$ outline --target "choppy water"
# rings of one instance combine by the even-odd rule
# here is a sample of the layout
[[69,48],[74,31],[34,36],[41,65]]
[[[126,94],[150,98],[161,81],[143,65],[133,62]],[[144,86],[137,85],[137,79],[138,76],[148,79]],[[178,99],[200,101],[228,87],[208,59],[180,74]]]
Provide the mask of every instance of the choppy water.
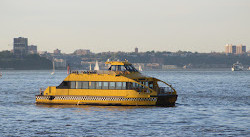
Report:
[[177,90],[179,95],[177,102],[176,107],[132,107],[110,106],[51,106],[35,105],[35,95],[39,93],[39,88],[44,87],[58,85],[66,76],[66,72],[57,72],[52,77],[49,71],[3,71],[3,76],[0,80],[0,136],[89,136],[209,136],[250,136],[250,71],[241,72],[221,71],[188,71],[142,72],[147,75],[153,76],[173,84]]

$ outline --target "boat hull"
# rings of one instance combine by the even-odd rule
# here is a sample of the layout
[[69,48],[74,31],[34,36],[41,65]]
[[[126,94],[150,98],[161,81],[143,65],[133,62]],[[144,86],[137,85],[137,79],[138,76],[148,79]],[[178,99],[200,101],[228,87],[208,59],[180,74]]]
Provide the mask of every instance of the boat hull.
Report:
[[236,69],[232,68],[232,71],[243,71],[243,69]]
[[175,106],[175,103],[177,99],[178,95],[158,95],[156,105],[159,106]]
[[77,105],[103,105],[122,106],[174,106],[177,98],[177,95],[173,96],[174,95],[164,96],[160,96],[144,98],[132,98],[120,97],[100,96],[56,96],[40,95],[36,95],[36,104],[62,104]]

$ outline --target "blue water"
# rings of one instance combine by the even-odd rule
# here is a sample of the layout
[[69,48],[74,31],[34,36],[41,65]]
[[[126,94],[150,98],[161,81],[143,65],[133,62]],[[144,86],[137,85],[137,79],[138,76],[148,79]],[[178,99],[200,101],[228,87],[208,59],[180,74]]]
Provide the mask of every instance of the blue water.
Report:
[[57,72],[52,76],[49,71],[13,71],[3,71],[3,76],[0,80],[0,136],[67,136],[71,137],[80,136],[188,136],[192,136],[196,137],[205,136],[209,137],[214,136],[250,136],[250,71],[241,72],[221,71],[159,71],[143,72],[144,74],[156,77],[172,84],[178,92],[179,97],[176,103],[176,107],[133,107],[111,106],[57,106],[35,105],[35,95],[39,93],[39,88],[45,88],[48,86],[57,86],[66,76],[66,71],[61,71]]

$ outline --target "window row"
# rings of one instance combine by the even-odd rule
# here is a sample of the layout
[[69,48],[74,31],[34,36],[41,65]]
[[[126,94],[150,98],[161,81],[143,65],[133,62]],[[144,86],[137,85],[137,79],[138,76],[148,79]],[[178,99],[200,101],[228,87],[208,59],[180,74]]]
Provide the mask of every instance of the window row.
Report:
[[[140,90],[144,88],[146,88],[145,87],[139,84],[131,82],[105,82],[87,81],[64,81],[56,88],[63,89],[121,89],[119,90],[132,89]],[[152,89],[153,89],[153,82],[139,82],[142,84]]]
[[137,71],[133,65],[112,65],[109,69],[109,70],[116,71],[127,71],[125,70],[132,72],[138,72],[138,69]]
[[126,87],[126,82],[100,82],[88,81],[90,82],[86,81],[71,81],[70,84],[70,89],[126,89],[127,85]]

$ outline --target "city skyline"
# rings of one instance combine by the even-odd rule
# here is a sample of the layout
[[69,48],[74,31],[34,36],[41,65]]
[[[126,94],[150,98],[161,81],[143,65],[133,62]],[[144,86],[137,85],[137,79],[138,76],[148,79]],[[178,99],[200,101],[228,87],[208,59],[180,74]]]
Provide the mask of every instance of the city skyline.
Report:
[[[225,48],[224,45],[228,43],[242,44],[247,46],[250,45],[250,26],[250,19],[247,14],[250,13],[250,2],[245,0],[234,1],[230,0],[212,1],[201,2],[197,0],[185,1],[144,1],[140,0],[134,1],[122,1],[118,2],[113,0],[101,1],[69,1],[63,0],[59,2],[58,0],[51,1],[47,0],[43,1],[21,0],[19,1],[3,0],[0,6],[0,13],[2,20],[0,24],[2,27],[0,34],[0,51],[5,50],[11,50],[13,47],[13,38],[20,37],[24,37],[29,38],[29,45],[37,45],[39,51],[47,51],[51,52],[58,48],[64,53],[71,53],[78,49],[89,49],[93,52],[116,51],[122,51],[129,52],[134,51],[135,46],[139,48],[139,52],[152,51],[169,51],[174,52],[178,50],[196,52],[203,52],[208,53],[212,51],[223,52]],[[24,8],[26,4],[31,5]]]
[[[248,53],[250,50],[247,50],[246,45],[240,44],[236,45],[230,44],[226,44],[225,47],[226,49],[223,51],[212,51],[210,52],[225,53],[232,53],[236,54]],[[39,52],[46,52],[51,53],[59,51],[61,53],[73,53],[78,52],[82,50],[84,50],[84,52],[89,51],[87,52],[92,52],[90,49],[73,49],[72,48],[73,52],[63,52],[60,48],[52,49],[52,51],[42,50],[37,50],[38,48],[34,43],[28,46],[28,41],[27,44],[26,43],[28,49],[26,50],[31,50],[26,52],[32,52],[33,54]],[[115,51],[106,51],[94,52],[93,53],[111,52],[133,52],[137,53],[142,52],[148,52],[146,51],[138,51],[141,50],[137,47],[133,47],[135,48],[130,50],[132,51],[123,51],[119,50]],[[28,40],[28,38],[22,37],[16,37],[18,38],[13,38],[13,44],[11,49],[6,49],[0,50],[0,51],[4,51],[7,50],[15,52],[15,39],[23,38]],[[235,51],[232,51],[232,49],[228,49],[228,46],[233,46],[233,47]],[[176,51],[166,51],[169,52],[174,52],[183,51],[185,50],[180,50]],[[242,47],[244,48],[243,50],[237,46],[244,46]],[[208,52],[199,52],[202,53],[210,53]],[[238,48],[238,52],[236,51],[236,47]],[[150,50],[153,51],[158,52],[157,50]],[[165,51],[167,50],[161,50],[160,52]],[[190,52],[191,51],[184,51],[186,52]],[[241,50],[243,51],[240,51]]]
[[[13,38],[13,49],[9,51],[14,51],[12,52],[16,55],[19,55],[36,54],[39,52],[41,52],[38,54],[47,53],[52,53],[59,54],[64,53],[66,52],[61,52],[61,50],[57,48],[58,49],[53,50],[53,52],[46,51],[38,51],[36,45],[29,45],[28,40],[28,38],[20,37],[16,38]],[[245,45],[240,44],[236,46],[237,45],[230,44],[226,44],[225,47],[225,51],[223,52],[210,52],[213,53],[218,53],[235,54],[241,54],[250,53],[250,49],[249,51],[245,50],[247,49]],[[84,54],[88,54],[92,52],[88,49],[77,49],[75,50],[74,50],[73,54],[79,55]],[[135,46],[134,51],[128,51],[131,52],[139,53],[139,48]],[[101,52],[98,53],[111,52],[118,52],[116,51],[103,51]],[[144,53],[146,51],[141,51],[141,53]],[[124,51],[117,51],[120,52],[126,52]],[[96,53],[98,52],[94,52],[92,53]],[[178,53],[180,51],[179,49]],[[161,52],[164,50],[160,51]],[[159,51],[154,51],[157,52]],[[169,52],[168,50],[167,52]],[[185,52],[187,52],[186,50]],[[188,52],[190,52],[189,50]]]

